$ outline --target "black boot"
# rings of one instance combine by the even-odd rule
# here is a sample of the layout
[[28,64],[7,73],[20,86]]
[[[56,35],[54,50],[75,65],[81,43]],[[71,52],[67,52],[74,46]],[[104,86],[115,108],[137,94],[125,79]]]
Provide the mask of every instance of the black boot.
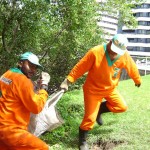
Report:
[[89,131],[83,130],[79,128],[79,150],[89,150],[88,145],[86,141],[87,136],[88,132]]
[[100,106],[99,113],[98,111],[97,119],[96,120],[99,125],[103,125],[103,123],[101,115],[103,113],[109,112],[111,111],[107,108],[106,104],[106,100],[105,102],[102,102]]

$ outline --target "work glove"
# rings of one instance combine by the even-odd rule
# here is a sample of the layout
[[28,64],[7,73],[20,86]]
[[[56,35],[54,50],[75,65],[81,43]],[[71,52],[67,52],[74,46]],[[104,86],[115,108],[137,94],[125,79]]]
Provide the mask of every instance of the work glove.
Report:
[[38,83],[40,87],[40,89],[45,89],[47,92],[48,88],[48,84],[50,81],[50,76],[47,72],[43,72],[42,70],[42,72],[39,79],[38,78]]
[[70,81],[66,79],[61,83],[60,88],[61,89],[62,89],[66,92],[68,89],[68,85],[69,87]]
[[140,87],[141,85],[141,83],[137,84],[135,84],[136,87]]

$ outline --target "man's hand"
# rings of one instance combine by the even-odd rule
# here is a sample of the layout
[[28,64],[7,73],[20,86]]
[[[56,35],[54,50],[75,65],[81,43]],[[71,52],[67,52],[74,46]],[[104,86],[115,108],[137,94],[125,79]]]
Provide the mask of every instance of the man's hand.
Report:
[[141,85],[141,83],[137,84],[135,84],[136,87],[140,87]]
[[40,89],[45,89],[47,92],[48,88],[48,84],[50,81],[50,75],[46,72],[42,72],[39,79],[38,78],[38,83],[40,87]]
[[42,72],[41,75],[41,85],[48,85],[48,84],[50,81],[50,75],[46,72]]
[[69,80],[66,79],[61,83],[60,88],[60,89],[64,89],[66,92],[68,89],[68,87],[70,83]]

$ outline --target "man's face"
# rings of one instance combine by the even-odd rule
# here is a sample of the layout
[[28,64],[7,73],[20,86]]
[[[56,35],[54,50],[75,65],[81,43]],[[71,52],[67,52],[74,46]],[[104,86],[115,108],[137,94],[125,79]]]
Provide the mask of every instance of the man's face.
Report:
[[19,64],[19,66],[20,68],[23,73],[24,74],[28,77],[26,78],[32,78],[34,75],[35,77],[35,75],[37,71],[38,66],[34,64],[29,62],[28,60],[23,60],[25,61],[21,61]]

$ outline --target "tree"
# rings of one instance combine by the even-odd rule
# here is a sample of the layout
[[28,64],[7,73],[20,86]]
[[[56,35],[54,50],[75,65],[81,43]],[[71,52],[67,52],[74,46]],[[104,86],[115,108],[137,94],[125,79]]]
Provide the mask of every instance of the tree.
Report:
[[[1,36],[0,51],[0,60],[1,74],[6,70],[15,65],[16,61],[17,61],[20,54],[26,51],[31,51],[39,56],[41,62],[45,68],[45,70],[51,74],[51,85],[50,83],[51,90],[57,89],[62,81],[69,72],[70,70],[85,53],[88,49],[100,43],[104,42],[101,36],[104,34],[101,28],[97,26],[97,17],[100,17],[98,11],[108,11],[115,16],[119,11],[121,15],[120,20],[121,23],[125,23],[131,26],[135,26],[135,20],[130,10],[134,5],[132,0],[108,0],[104,3],[100,5],[95,1],[87,0],[0,0],[0,30]],[[137,0],[134,2],[141,2],[141,0]]]
[[[28,51],[32,51],[37,53],[41,50],[40,47],[40,41],[42,38],[41,36],[43,32],[42,28],[43,24],[42,19],[45,15],[47,11],[47,7],[49,9],[46,2],[40,0],[36,1],[24,0],[20,1],[16,0],[2,0],[0,3],[0,21],[1,27],[0,25],[1,37],[1,46],[0,50],[1,64],[0,62],[2,72],[7,69],[9,69],[9,67],[14,65],[17,60],[19,55],[23,52]],[[3,67],[5,63],[6,64],[4,69]]]

